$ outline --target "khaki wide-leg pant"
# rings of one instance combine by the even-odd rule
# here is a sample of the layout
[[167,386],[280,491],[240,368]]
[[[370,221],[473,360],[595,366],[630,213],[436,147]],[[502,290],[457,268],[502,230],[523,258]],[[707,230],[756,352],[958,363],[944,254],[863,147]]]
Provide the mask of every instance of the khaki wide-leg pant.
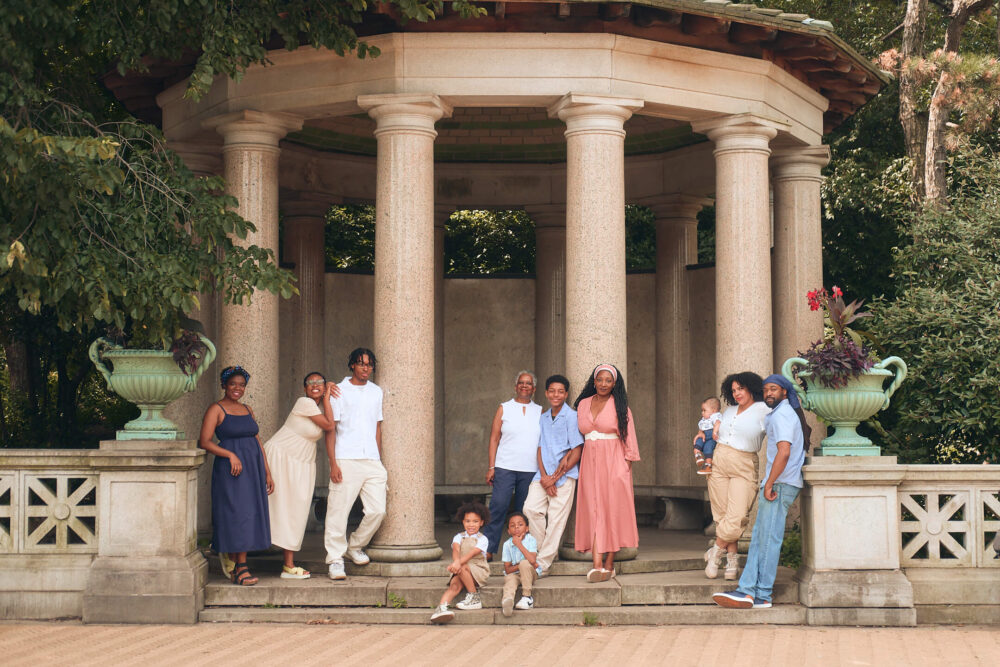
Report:
[[[380,526],[386,514],[387,471],[380,461],[363,459],[336,459],[342,473],[342,481],[336,484],[329,482],[324,541],[327,553],[326,564],[342,560],[347,549],[360,549],[366,547]],[[363,519],[351,536],[349,544],[346,538],[348,516],[359,494],[363,504]]]
[[530,597],[532,593],[532,586],[537,574],[534,568],[528,560],[524,559],[517,564],[518,571],[514,573],[505,574],[502,599],[514,598],[518,585],[521,585],[523,596]]
[[536,560],[543,571],[547,571],[555,559],[572,508],[576,484],[576,479],[567,478],[563,485],[557,488],[557,495],[553,497],[548,495],[539,481],[534,481],[530,484],[527,497],[522,510],[528,519],[529,531],[539,544]]
[[713,468],[708,480],[708,487],[712,513],[716,524],[716,536],[726,542],[735,542],[739,540],[748,521],[748,513],[757,492],[756,467],[756,457],[754,453],[737,450],[725,444],[720,444],[715,451],[713,459]]

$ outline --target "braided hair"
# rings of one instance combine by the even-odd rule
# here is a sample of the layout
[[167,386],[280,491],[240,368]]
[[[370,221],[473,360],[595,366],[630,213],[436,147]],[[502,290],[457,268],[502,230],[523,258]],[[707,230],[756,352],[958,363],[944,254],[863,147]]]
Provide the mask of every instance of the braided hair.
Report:
[[[614,400],[617,420],[619,438],[624,441],[628,434],[628,401],[624,379],[617,367],[612,365],[616,372],[617,377],[611,391],[611,395]],[[594,379],[594,373],[592,372],[585,385],[574,404],[576,410],[582,400],[597,394]]]

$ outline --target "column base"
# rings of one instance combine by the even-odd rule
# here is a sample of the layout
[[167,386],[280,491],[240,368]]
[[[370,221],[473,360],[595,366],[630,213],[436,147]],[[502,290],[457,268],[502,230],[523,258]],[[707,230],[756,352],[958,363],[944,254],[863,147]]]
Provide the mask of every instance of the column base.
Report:
[[705,514],[704,509],[704,501],[682,498],[661,497],[664,507],[664,516],[658,524],[659,530],[700,530],[704,525]]
[[914,605],[913,589],[911,583],[900,570],[843,570],[818,572],[805,565],[796,572],[795,578],[799,583],[800,602],[807,607],[816,608],[883,608],[912,609]]
[[[592,561],[593,557],[591,553],[587,553],[578,551],[569,546],[561,545],[559,551],[559,556],[561,560],[576,561]],[[634,560],[638,557],[638,548],[623,548],[616,553],[615,562]]]
[[204,607],[204,591],[209,565],[200,552],[196,551],[185,557],[97,557],[92,563],[83,596],[82,619],[84,623],[177,624],[192,624],[197,622],[200,610]]
[[880,447],[872,445],[868,446],[863,445],[855,446],[846,445],[842,446],[820,447],[815,449],[811,455],[816,456],[881,456],[881,452]]
[[364,550],[372,560],[378,562],[418,562],[435,561],[442,557],[443,551],[438,544],[434,542],[420,545],[370,545]]

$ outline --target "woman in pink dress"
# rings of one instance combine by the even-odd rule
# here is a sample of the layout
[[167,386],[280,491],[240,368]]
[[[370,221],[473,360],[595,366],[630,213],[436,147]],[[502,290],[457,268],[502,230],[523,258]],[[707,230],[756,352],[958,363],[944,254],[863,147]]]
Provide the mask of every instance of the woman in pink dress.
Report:
[[579,473],[575,535],[575,549],[582,552],[593,552],[593,568],[586,574],[589,582],[606,581],[614,576],[614,558],[619,549],[638,546],[638,537],[631,470],[633,462],[640,460],[632,414],[628,406],[624,382],[617,368],[607,363],[597,366],[575,404],[579,429],[585,438]]

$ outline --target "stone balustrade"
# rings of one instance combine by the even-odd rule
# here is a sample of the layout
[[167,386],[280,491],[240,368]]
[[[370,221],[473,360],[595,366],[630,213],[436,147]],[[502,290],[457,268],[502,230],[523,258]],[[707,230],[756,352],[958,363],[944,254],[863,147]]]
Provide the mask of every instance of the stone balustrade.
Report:
[[0,619],[80,618],[88,622],[195,623],[203,595],[207,564],[196,544],[197,470],[206,457],[193,441],[105,441],[98,450],[0,450]]

